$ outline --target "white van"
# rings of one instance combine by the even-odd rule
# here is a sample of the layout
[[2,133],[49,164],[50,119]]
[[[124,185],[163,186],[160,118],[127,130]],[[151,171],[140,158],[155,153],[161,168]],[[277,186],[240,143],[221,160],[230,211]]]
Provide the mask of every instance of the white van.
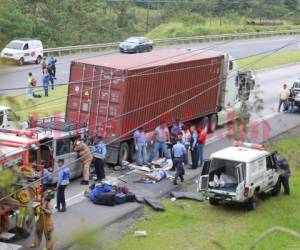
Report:
[[32,39],[28,38],[20,38],[18,39],[12,40],[11,42],[7,44],[5,48],[1,51],[1,60],[5,62],[6,61],[14,61],[19,63],[19,65],[22,65],[27,62],[34,62],[38,65],[40,63],[43,56],[43,46],[41,41],[39,40]]
[[274,195],[278,195],[281,187],[280,177],[280,172],[276,162],[276,153],[270,153],[266,151],[253,148],[250,148],[251,144],[245,143],[244,147],[228,147],[222,150],[216,152],[211,155],[209,160],[206,160],[203,166],[202,173],[199,178],[197,191],[204,192],[209,198],[210,205],[215,205],[221,202],[232,202],[247,203],[249,209],[255,209],[257,202],[257,196],[262,193],[270,193]]

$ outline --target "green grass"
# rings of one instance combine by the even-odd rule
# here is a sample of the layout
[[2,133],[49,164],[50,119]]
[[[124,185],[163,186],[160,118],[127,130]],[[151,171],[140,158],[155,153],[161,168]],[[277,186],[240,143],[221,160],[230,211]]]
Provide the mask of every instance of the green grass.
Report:
[[186,21],[175,21],[162,24],[158,26],[148,33],[146,36],[152,39],[167,38],[171,38],[189,36],[209,35],[218,34],[234,33],[249,32],[256,32],[274,30],[279,30],[296,29],[300,27],[296,25],[290,25],[268,26],[256,26],[246,25],[242,23],[238,22],[232,23],[234,22],[228,22],[221,25],[215,20],[210,23],[207,22],[203,23],[195,21],[193,22],[188,20]]
[[242,59],[237,60],[237,62],[240,68],[247,69],[254,69],[252,70],[259,69],[268,68],[281,65],[292,63],[300,62],[300,50],[292,50],[294,51],[289,51],[277,52],[265,58],[263,58],[267,55],[264,55],[254,56]]
[[[66,100],[65,96],[67,95],[67,86],[61,86],[56,88],[53,90],[49,89],[49,97],[35,98],[31,101],[27,100],[26,94],[13,95],[9,96],[0,96],[0,105],[12,107],[16,112],[18,116],[20,116],[21,120],[27,120],[30,113],[37,114],[37,117],[42,117],[52,115],[63,112],[65,112]],[[44,91],[37,91],[35,92],[44,95]]]
[[[210,250],[217,249],[239,250],[248,249],[255,239],[260,236],[263,232],[275,226],[282,226],[300,232],[300,171],[299,167],[300,141],[300,137],[281,141],[271,146],[272,149],[277,149],[280,153],[288,158],[292,167],[291,190],[291,196],[289,197],[282,195],[275,197],[269,196],[259,203],[256,211],[247,211],[239,206],[231,205],[210,206],[206,200],[203,204],[191,201],[164,201],[167,211],[163,213],[146,210],[146,217],[139,223],[135,224],[131,230],[127,233],[121,241],[113,243],[111,250],[133,250],[176,249],[180,250],[184,249],[206,249]],[[259,243],[258,249],[263,250],[300,249],[300,241],[287,234],[281,233],[276,233]],[[132,235],[135,230],[146,230],[148,233],[148,237],[142,238],[137,238]]]

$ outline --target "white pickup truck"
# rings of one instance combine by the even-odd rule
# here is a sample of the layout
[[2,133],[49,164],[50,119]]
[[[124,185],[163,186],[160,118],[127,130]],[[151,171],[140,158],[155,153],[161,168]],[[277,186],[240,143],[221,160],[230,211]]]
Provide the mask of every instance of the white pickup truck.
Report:
[[247,203],[248,209],[252,210],[256,208],[257,202],[257,196],[262,193],[272,193],[274,196],[280,193],[281,183],[279,178],[280,172],[276,163],[276,157],[275,153],[270,153],[264,150],[250,148],[248,147],[243,146],[239,147],[228,147],[212,154],[209,159],[204,162],[202,173],[199,178],[197,191],[205,193],[209,198],[210,205],[216,205],[221,202],[232,202]]

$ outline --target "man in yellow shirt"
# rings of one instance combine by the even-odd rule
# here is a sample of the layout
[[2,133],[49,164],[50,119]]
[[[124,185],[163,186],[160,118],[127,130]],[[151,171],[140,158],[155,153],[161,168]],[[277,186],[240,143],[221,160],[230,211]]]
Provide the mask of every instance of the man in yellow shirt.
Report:
[[287,87],[287,84],[284,84],[283,87],[280,92],[280,97],[278,109],[278,112],[280,112],[282,104],[283,104],[283,107],[284,111],[285,111],[289,95],[289,91]]

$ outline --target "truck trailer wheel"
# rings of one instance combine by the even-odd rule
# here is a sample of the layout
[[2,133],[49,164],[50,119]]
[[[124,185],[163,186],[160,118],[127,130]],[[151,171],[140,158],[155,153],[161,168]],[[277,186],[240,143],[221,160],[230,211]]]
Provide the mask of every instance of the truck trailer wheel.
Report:
[[208,133],[212,133],[216,130],[218,121],[218,118],[216,114],[214,114],[210,116],[209,119]]
[[129,161],[131,162],[135,162],[136,160],[136,152],[133,140],[132,142],[129,143],[129,154],[130,152],[129,157]]
[[200,127],[205,129],[206,132],[208,132],[209,126],[209,118],[207,117],[203,117],[200,122]]
[[128,161],[129,157],[129,146],[127,142],[122,142],[119,150],[118,163],[121,167],[122,166],[122,162],[124,161]]

